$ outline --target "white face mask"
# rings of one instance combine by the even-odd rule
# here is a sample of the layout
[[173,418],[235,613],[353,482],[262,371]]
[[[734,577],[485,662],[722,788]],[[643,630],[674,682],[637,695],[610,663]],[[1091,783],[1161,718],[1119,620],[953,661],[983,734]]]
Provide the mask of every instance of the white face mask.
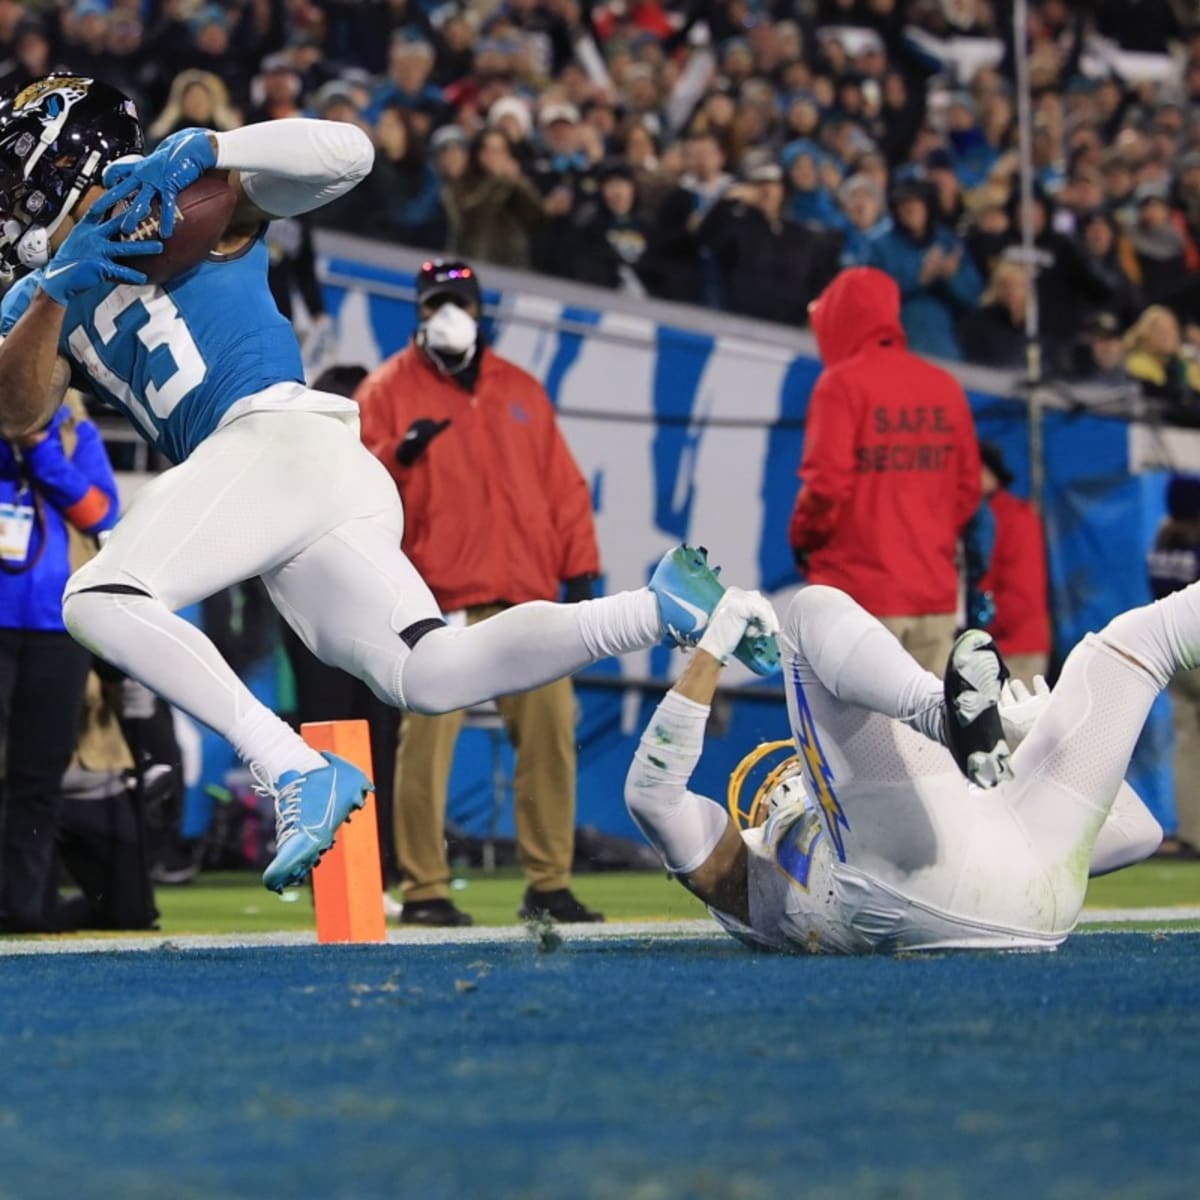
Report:
[[421,324],[424,346],[439,355],[455,357],[467,355],[474,349],[478,334],[478,325],[474,318],[456,303],[444,303],[430,318]]

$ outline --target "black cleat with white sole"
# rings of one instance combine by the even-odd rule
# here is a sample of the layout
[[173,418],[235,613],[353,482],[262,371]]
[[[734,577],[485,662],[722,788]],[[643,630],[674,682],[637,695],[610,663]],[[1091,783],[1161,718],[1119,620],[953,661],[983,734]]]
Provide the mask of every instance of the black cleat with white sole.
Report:
[[998,706],[1002,685],[1009,676],[1009,672],[992,637],[981,630],[971,629],[958,636],[950,654],[944,680],[944,692],[947,711],[946,728],[948,746],[960,769],[969,781],[982,788],[992,788],[1012,776],[1009,747],[1005,739]]

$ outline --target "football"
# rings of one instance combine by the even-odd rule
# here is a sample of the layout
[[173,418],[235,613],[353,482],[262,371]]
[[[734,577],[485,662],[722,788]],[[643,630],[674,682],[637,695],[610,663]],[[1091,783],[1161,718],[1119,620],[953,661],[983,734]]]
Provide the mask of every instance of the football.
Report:
[[[177,198],[175,223],[171,238],[164,239],[163,250],[156,255],[118,259],[121,263],[144,273],[151,284],[159,284],[169,281],[197,265],[215,248],[223,235],[236,205],[237,195],[224,173],[209,172],[181,192]],[[124,241],[143,241],[158,238],[159,220],[158,202],[156,200],[150,213],[132,234],[124,235]],[[125,201],[114,209],[114,214],[128,205]]]

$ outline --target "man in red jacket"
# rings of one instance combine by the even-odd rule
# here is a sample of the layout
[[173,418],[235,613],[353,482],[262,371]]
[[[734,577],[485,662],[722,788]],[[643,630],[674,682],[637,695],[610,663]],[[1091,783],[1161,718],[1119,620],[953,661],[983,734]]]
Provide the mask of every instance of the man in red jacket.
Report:
[[[589,489],[560,432],[547,393],[531,375],[489,350],[480,334],[481,292],[474,270],[462,261],[435,261],[424,265],[416,283],[420,325],[412,343],[366,378],[357,390],[364,442],[391,472],[403,499],[406,516],[402,547],[428,584],[443,611],[471,624],[527,600],[588,600],[600,568]],[[513,784],[518,850],[529,883],[520,915],[567,921],[601,921],[568,890],[574,846],[576,771],[574,695],[569,678],[530,691],[501,697],[496,702],[518,754]],[[450,874],[444,847],[444,820],[449,776],[463,713],[435,716],[406,713],[402,725],[395,790],[398,854],[404,877],[403,923],[464,926],[472,920],[449,900]]]
[[922,666],[941,675],[953,642],[958,602],[957,543],[963,528],[980,504],[980,458],[974,424],[963,389],[953,376],[908,351],[900,322],[900,293],[895,280],[875,268],[857,267],[841,272],[809,309],[824,367],[810,400],[800,474],[802,485],[790,522],[789,541],[808,582],[837,586],[883,622]]
[[1012,675],[1031,685],[1036,675],[1046,675],[1051,639],[1047,584],[1046,549],[1041,521],[1032,506],[1008,491],[1014,477],[999,447],[990,443],[981,444],[981,488],[995,519],[996,533],[989,568],[979,586],[992,594],[996,613],[988,629],[996,641]]

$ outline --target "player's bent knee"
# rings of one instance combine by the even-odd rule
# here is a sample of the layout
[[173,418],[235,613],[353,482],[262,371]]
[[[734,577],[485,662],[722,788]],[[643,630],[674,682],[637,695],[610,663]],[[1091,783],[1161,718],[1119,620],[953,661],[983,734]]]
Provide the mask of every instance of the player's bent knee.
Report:
[[103,654],[104,629],[107,623],[105,619],[114,606],[117,597],[139,597],[153,599],[147,591],[127,585],[117,584],[102,584],[70,591],[64,596],[62,607],[64,625],[74,639],[97,653]]
[[[440,715],[462,708],[470,699],[464,700],[465,693],[461,679],[463,664],[455,646],[458,636],[463,630],[449,628],[443,620],[431,620],[420,622],[401,631],[400,637],[410,648],[410,653],[404,657],[395,671],[390,673],[387,684],[389,695],[382,697],[408,711],[428,716]],[[473,685],[467,689],[472,693],[478,689]]]
[[801,588],[792,598],[784,618],[783,628],[792,641],[799,644],[804,625],[818,617],[835,609],[854,602],[846,593],[835,587],[817,584],[810,584]]

